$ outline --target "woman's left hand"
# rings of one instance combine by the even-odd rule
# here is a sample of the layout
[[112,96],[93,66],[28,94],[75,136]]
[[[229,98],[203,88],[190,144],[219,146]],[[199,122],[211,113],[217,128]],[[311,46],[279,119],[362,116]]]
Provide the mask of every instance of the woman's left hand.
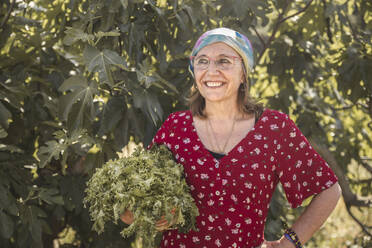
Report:
[[264,241],[260,248],[294,248],[295,246],[289,242],[289,241],[285,239],[280,239],[282,240],[270,241]]
[[280,248],[280,241],[267,241],[265,240],[263,244],[262,244],[260,248]]

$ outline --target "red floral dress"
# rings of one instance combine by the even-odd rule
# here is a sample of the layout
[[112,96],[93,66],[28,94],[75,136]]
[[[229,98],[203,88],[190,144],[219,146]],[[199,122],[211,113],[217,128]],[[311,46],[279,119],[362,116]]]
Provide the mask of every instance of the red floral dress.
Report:
[[262,244],[265,223],[271,197],[278,182],[282,184],[288,200],[292,207],[297,207],[308,197],[330,187],[338,180],[328,165],[311,146],[304,136],[287,115],[277,111],[266,109],[256,123],[253,129],[225,156],[219,160],[215,159],[202,144],[195,129],[191,112],[187,111],[176,112],[170,115],[159,130],[152,141],[158,144],[165,144],[173,153],[177,162],[184,166],[186,180],[191,189],[191,193],[199,209],[200,214],[197,218],[197,231],[191,231],[187,233],[180,233],[176,230],[171,230],[164,232],[161,247],[182,248],[210,248],[215,247],[230,248],[253,248]]

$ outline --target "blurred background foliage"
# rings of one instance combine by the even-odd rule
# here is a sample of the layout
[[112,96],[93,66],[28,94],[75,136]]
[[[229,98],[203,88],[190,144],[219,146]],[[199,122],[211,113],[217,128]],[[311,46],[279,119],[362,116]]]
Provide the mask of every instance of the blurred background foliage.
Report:
[[[119,234],[120,226],[108,226],[108,231],[100,236],[93,232],[87,211],[82,204],[85,183],[94,170],[109,159],[116,158],[129,142],[147,145],[169,112],[187,108],[186,100],[192,80],[188,71],[188,56],[197,37],[208,29],[224,26],[240,31],[250,38],[254,46],[257,65],[250,77],[253,94],[269,107],[288,113],[338,175],[343,192],[343,201],[327,223],[309,243],[307,247],[371,247],[372,133],[372,2],[367,0],[306,0],[302,1],[284,0],[158,0],[2,0],[0,5],[0,247],[132,247],[132,239],[123,240]],[[270,240],[282,235],[282,220],[291,223],[302,209],[290,210],[279,188],[272,201],[265,236]]]

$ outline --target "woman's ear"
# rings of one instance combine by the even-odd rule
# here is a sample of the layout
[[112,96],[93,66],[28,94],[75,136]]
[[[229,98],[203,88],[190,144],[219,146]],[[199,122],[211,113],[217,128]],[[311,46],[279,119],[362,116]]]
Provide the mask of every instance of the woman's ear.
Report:
[[241,82],[244,83],[246,82],[245,74],[243,70],[241,77]]

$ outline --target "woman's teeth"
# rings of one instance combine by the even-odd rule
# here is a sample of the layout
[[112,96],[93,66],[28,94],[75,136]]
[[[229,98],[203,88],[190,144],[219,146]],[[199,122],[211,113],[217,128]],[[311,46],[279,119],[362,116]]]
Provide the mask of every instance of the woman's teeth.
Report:
[[222,85],[224,83],[220,82],[206,82],[206,86],[211,87],[218,87]]

